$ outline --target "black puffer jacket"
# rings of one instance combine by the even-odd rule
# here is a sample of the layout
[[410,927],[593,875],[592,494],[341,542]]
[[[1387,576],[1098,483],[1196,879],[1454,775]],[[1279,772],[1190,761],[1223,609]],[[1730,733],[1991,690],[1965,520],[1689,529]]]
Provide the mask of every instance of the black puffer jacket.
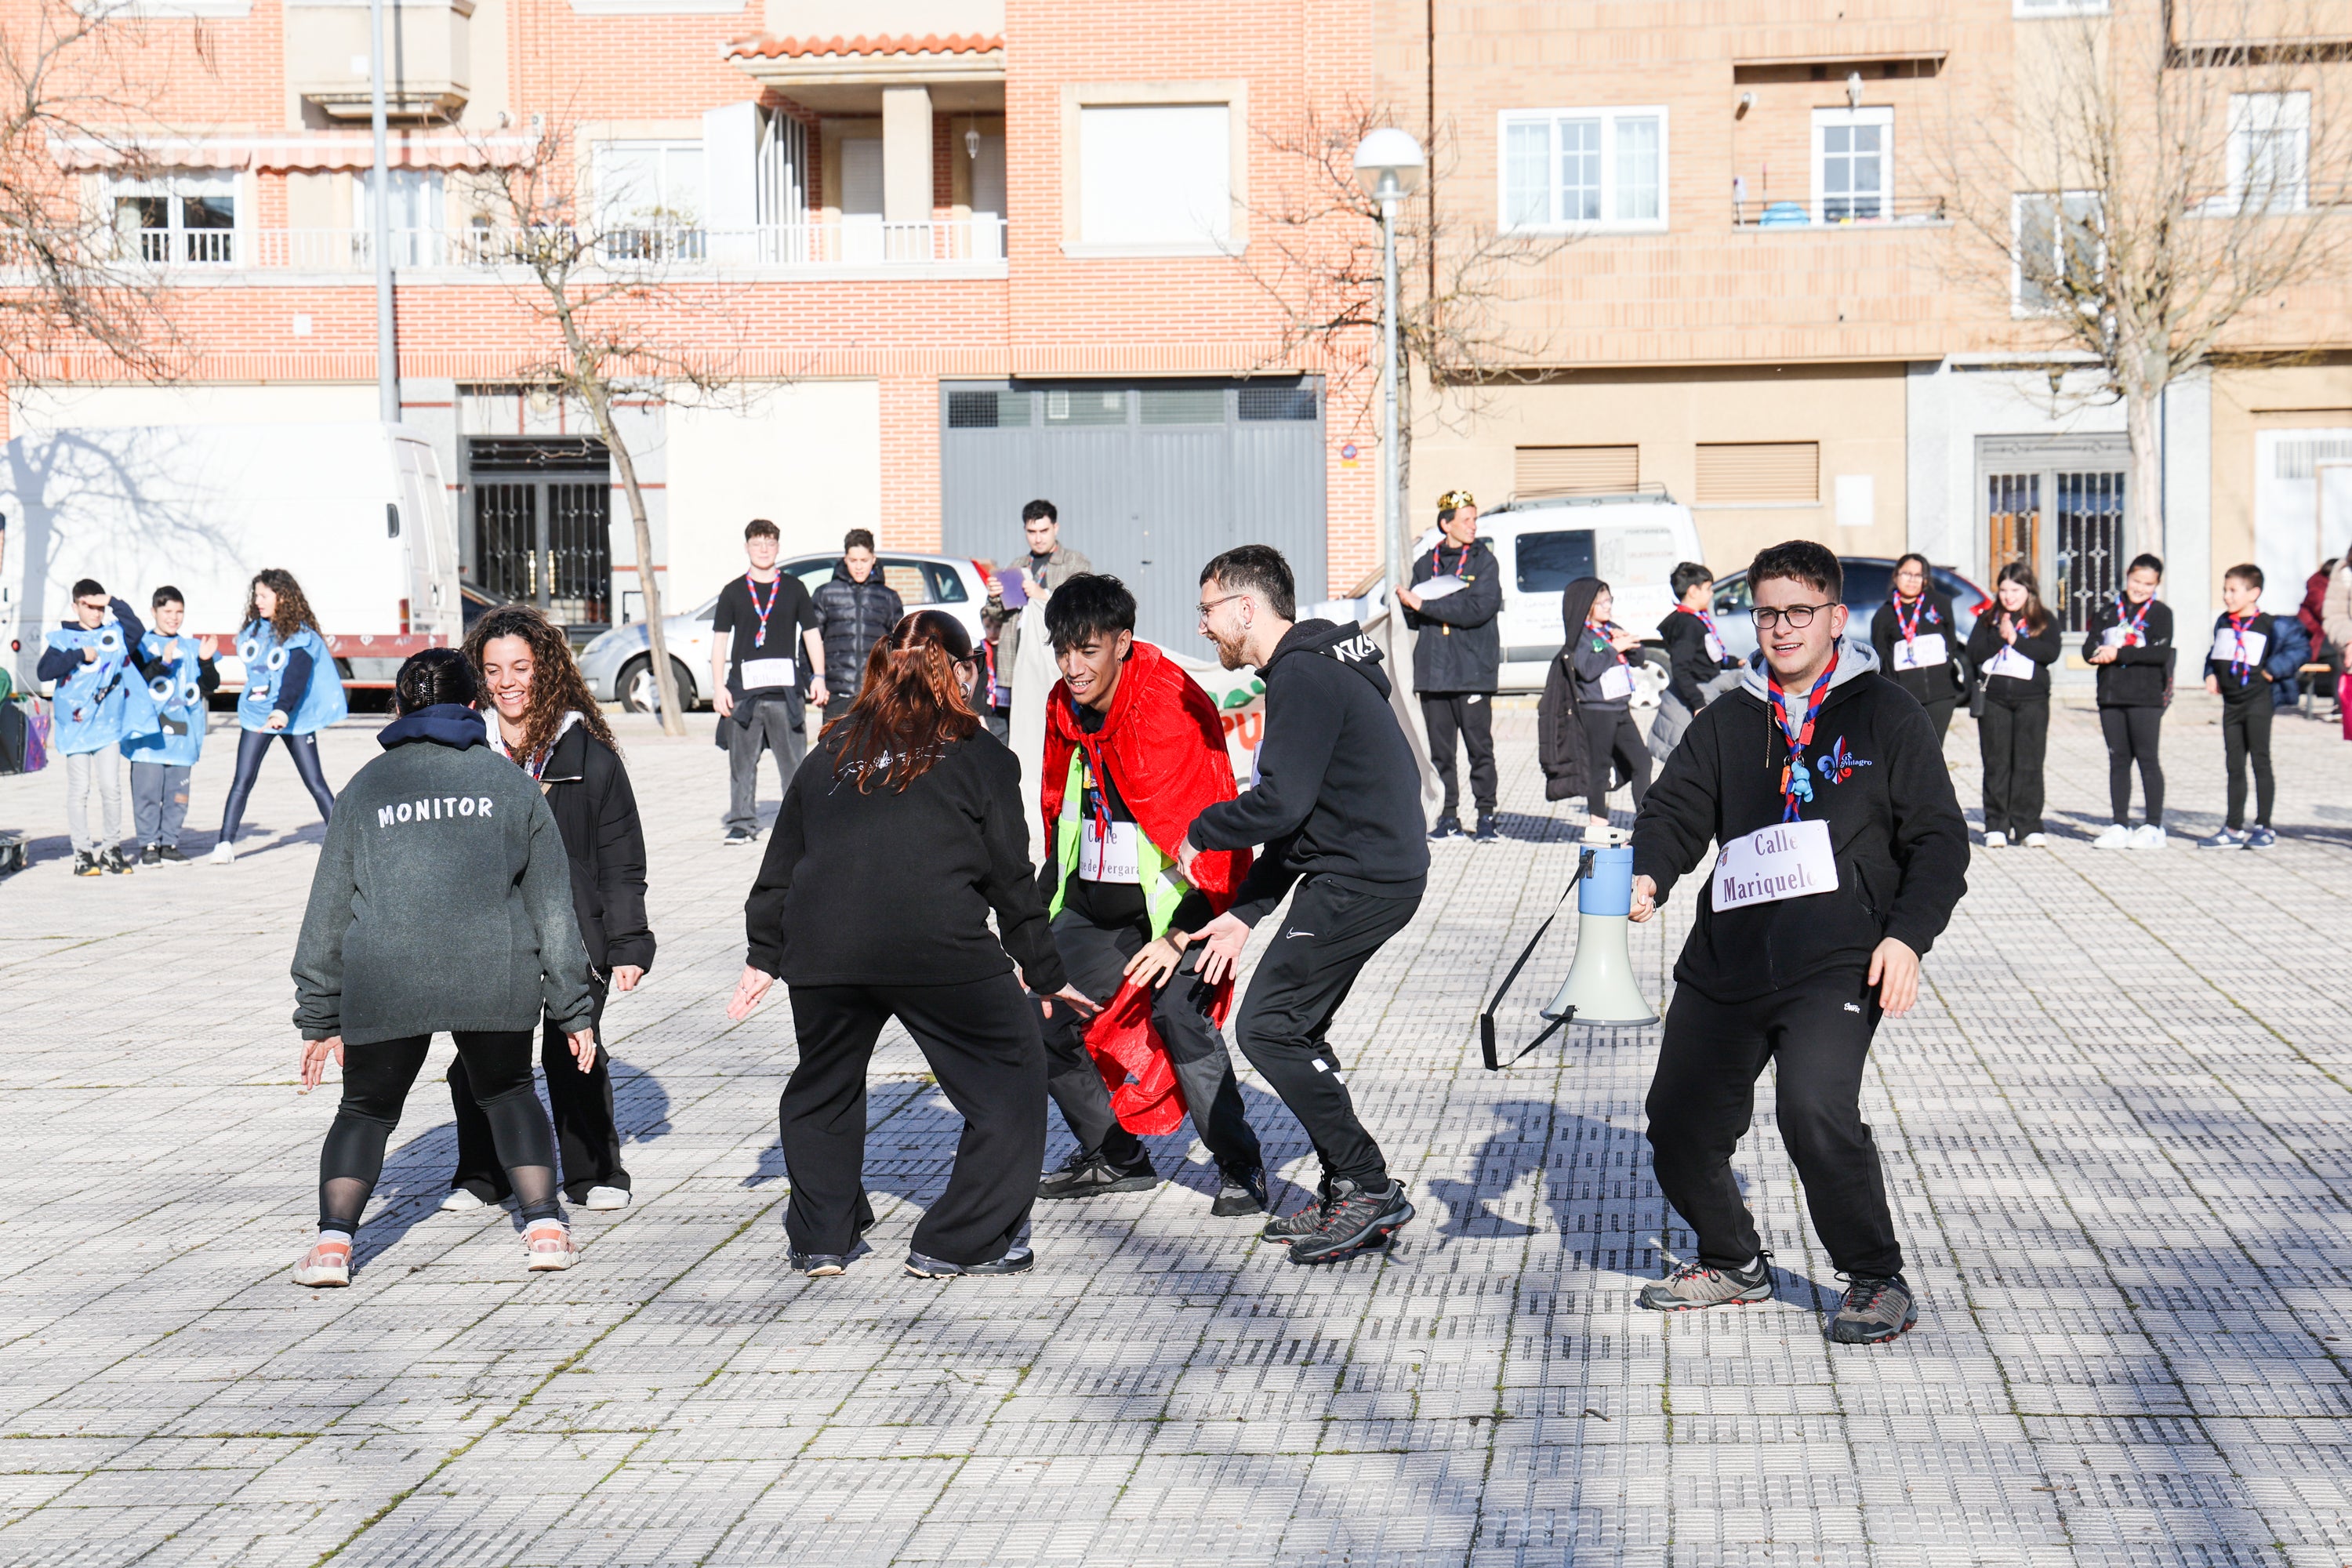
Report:
[[1415,690],[1429,693],[1493,693],[1496,690],[1501,651],[1499,613],[1504,596],[1500,565],[1489,542],[1477,538],[1461,551],[1444,543],[1414,559],[1411,580],[1415,588],[1439,574],[1459,575],[1468,585],[1448,596],[1424,601],[1423,610],[1406,612],[1407,625],[1417,632],[1412,658]]
[[[1584,799],[1593,793],[1589,784],[1591,763],[1578,697],[1572,643],[1553,658],[1538,709],[1538,757],[1546,777],[1546,800]],[[1580,578],[1563,591],[1563,639],[1570,641],[1570,628],[1582,628],[1601,584],[1597,578]],[[1603,758],[1601,766],[1614,769],[1610,759]]]
[[898,595],[886,584],[878,563],[863,584],[851,578],[845,563],[837,565],[832,579],[819,587],[813,598],[821,623],[828,691],[853,695],[862,683],[864,666],[872,647],[893,628],[905,613]]
[[646,913],[646,859],[642,827],[629,777],[616,752],[576,724],[558,737],[540,781],[569,858],[571,889],[583,942],[592,963],[601,973],[626,964],[651,970],[656,945]]

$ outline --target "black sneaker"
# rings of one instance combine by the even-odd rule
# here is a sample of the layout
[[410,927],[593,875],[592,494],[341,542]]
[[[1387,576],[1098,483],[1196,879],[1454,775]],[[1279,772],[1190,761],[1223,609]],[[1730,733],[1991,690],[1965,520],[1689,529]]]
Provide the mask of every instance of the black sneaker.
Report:
[[1477,828],[1472,836],[1474,841],[1483,843],[1497,842],[1501,837],[1493,815],[1483,814],[1479,816]]
[[180,864],[191,864],[189,858],[175,846],[154,846],[147,852],[155,858],[152,863]]
[[838,1276],[845,1271],[847,1259],[845,1255],[815,1254],[793,1251],[789,1254],[790,1268],[809,1278],[825,1278]]
[[728,831],[721,841],[725,847],[738,847],[750,845],[755,843],[758,837],[756,831],[740,828],[734,828]]
[[105,872],[111,874],[131,874],[133,869],[131,862],[122,853],[119,847],[110,847],[99,856],[99,863]]
[[1463,837],[1464,830],[1459,818],[1451,813],[1441,816],[1426,837],[1433,842],[1454,837]]
[[140,858],[140,865],[151,867],[162,864],[162,855],[159,846],[148,845],[142,850]]
[[1824,1327],[1824,1337],[1832,1342],[1849,1344],[1874,1344],[1890,1342],[1916,1324],[1917,1307],[1906,1283],[1901,1277],[1853,1277],[1838,1309]]
[[96,857],[86,851],[75,851],[71,873],[76,876],[96,876],[101,872]]
[[1098,1152],[1078,1150],[1057,1170],[1045,1173],[1040,1180],[1036,1196],[1042,1200],[1079,1199],[1111,1194],[1150,1190],[1160,1182],[1147,1153],[1138,1164],[1121,1169],[1112,1166],[1106,1156]]
[[1717,1269],[1695,1259],[1677,1266],[1661,1280],[1643,1287],[1636,1302],[1644,1309],[1660,1311],[1685,1311],[1721,1306],[1757,1304],[1773,1300],[1774,1292],[1768,1254],[1759,1254],[1747,1270]]
[[1290,1258],[1293,1263],[1309,1265],[1336,1262],[1386,1244],[1391,1236],[1416,1215],[1400,1183],[1391,1178],[1385,1192],[1372,1193],[1346,1179],[1334,1181],[1330,1197],[1319,1207],[1320,1220],[1309,1234],[1298,1237],[1291,1243]]
[[1234,1217],[1267,1212],[1268,1194],[1263,1168],[1254,1168],[1238,1174],[1228,1173],[1223,1175],[1219,1193],[1212,1207],[1212,1215],[1219,1217]]
[[1034,1267],[1034,1250],[1024,1246],[1013,1247],[998,1259],[971,1265],[958,1265],[909,1251],[904,1269],[908,1276],[922,1279],[938,1279],[970,1276],[980,1277],[1005,1276],[1027,1272]]

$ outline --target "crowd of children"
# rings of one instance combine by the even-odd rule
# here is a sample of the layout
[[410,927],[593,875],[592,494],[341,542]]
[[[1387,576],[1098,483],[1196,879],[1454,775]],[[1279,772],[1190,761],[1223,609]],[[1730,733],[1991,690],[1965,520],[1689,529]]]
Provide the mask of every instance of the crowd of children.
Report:
[[[183,631],[187,607],[180,588],[166,584],[151,595],[152,631],[131,605],[87,577],[72,586],[73,618],[46,634],[36,674],[54,690],[50,748],[63,762],[75,876],[129,875],[135,868],[187,862],[179,844],[189,805],[192,772],[203,754],[211,697],[220,685],[217,640]],[[271,568],[255,574],[235,647],[244,670],[236,710],[241,732],[235,773],[212,859],[229,861],[246,800],[271,740],[285,742],[324,820],[334,801],[319,764],[315,732],[346,712],[343,687],[315,617],[291,574]],[[121,763],[129,762],[131,837],[125,839]]]

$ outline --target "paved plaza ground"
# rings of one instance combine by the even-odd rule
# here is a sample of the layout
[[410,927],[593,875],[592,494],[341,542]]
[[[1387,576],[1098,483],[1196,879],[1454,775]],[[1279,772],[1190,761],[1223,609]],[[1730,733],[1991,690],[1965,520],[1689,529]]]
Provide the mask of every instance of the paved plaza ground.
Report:
[[[1035,1272],[1008,1280],[913,1281],[898,1268],[914,1218],[942,1181],[958,1124],[895,1029],[875,1066],[868,1175],[881,1224],[845,1278],[813,1281],[785,1272],[775,1099],[795,1055],[781,994],[740,1026],[725,1019],[756,853],[719,845],[724,770],[704,714],[687,742],[624,730],[650,835],[657,966],[606,1018],[637,1202],[621,1215],[574,1214],[585,1257],[573,1272],[527,1278],[511,1215],[436,1213],[455,1150],[440,1045],[401,1126],[349,1291],[294,1288],[332,1094],[297,1095],[288,962],[320,831],[282,755],[271,758],[240,861],[77,881],[66,873],[59,773],[0,781],[0,825],[34,829],[42,861],[0,888],[0,1563],[1068,1564],[2352,1564],[2352,751],[2328,724],[2280,722],[2281,847],[2269,855],[2197,853],[2221,805],[2218,707],[2190,693],[2167,722],[2176,847],[2162,855],[2094,854],[2105,773],[2093,716],[2064,710],[2053,725],[2051,851],[1980,852],[1916,1014],[1884,1028],[1865,1092],[1923,1306],[1918,1331],[1888,1348],[1832,1349],[1818,1324],[1835,1290],[1766,1110],[1738,1163],[1779,1260],[1777,1303],[1667,1321],[1633,1301],[1681,1245],[1650,1177],[1641,1109],[1656,1030],[1580,1031],[1500,1076],[1480,1068],[1473,1014],[1563,886],[1575,855],[1534,770],[1532,703],[1502,713],[1506,842],[1441,846],[1422,915],[1369,969],[1334,1033],[1360,1106],[1421,1211],[1392,1256],[1309,1270],[1207,1208],[1214,1176],[1187,1133],[1156,1142],[1160,1190],[1039,1211]],[[1251,1110],[1290,1183],[1314,1179],[1299,1129],[1245,1070]],[[1565,921],[1514,1001],[1506,1032],[1523,1038],[1573,947]],[[1654,998],[1691,915],[1682,895],[1633,947]],[[197,778],[192,850],[208,849],[232,750],[219,731]],[[331,780],[375,755],[371,721],[327,737]],[[1973,816],[1975,733],[1963,715],[1948,748]]]

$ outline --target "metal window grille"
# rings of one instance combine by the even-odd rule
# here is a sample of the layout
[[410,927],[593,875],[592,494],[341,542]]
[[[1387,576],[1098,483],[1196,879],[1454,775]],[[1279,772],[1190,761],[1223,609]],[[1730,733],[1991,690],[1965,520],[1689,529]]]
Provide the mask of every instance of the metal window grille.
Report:
[[1312,387],[1243,387],[1238,393],[1238,417],[1244,421],[1312,421],[1318,417],[1317,391]]
[[2053,577],[2044,602],[2060,616],[2063,631],[2084,633],[2099,605],[2113,599],[2120,588],[2124,553],[2124,500],[2126,474],[2116,471],[2061,471],[2056,475]]

